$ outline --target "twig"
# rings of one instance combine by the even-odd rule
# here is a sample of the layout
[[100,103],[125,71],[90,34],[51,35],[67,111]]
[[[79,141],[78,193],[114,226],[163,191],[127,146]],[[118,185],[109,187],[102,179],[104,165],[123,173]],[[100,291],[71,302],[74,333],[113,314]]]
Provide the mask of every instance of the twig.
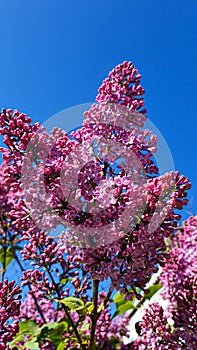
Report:
[[[69,311],[68,307],[64,304],[62,304],[64,310],[69,322],[70,322],[71,326],[72,327],[75,334],[81,347],[81,349],[86,350],[86,347],[82,344],[82,340],[76,326],[71,317]],[[45,267],[48,273],[55,288],[55,290],[59,299],[61,299],[61,296],[57,285],[55,281],[51,272],[45,264]]]
[[99,280],[93,280],[93,302],[94,308],[91,317],[91,322],[90,339],[89,350],[94,350],[94,341],[95,337],[96,325],[98,319],[98,315],[99,316],[97,312],[98,304],[98,294],[99,284]]

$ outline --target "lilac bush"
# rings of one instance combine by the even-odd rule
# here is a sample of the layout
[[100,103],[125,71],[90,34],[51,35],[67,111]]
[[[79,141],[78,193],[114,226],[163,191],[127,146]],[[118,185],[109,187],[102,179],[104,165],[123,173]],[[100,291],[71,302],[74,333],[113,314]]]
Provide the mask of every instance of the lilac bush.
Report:
[[[6,315],[14,321],[9,323],[10,336],[2,338],[0,345],[4,349],[90,349],[179,349],[173,346],[194,345],[196,340],[195,328],[196,298],[196,257],[195,253],[196,237],[196,218],[189,218],[183,233],[177,230],[181,217],[178,213],[187,203],[187,191],[191,186],[189,180],[177,172],[171,172],[160,175],[154,156],[157,150],[157,137],[143,127],[147,119],[143,96],[144,90],[141,85],[141,76],[131,62],[124,62],[113,69],[102,83],[94,104],[85,112],[82,126],[70,134],[55,127],[50,136],[44,128],[23,113],[4,109],[0,115],[0,134],[4,136],[4,144],[0,169],[0,215],[1,225],[0,232],[2,275],[2,284],[11,259],[19,265],[20,283],[26,294],[17,312],[8,308]],[[155,303],[147,311],[140,326],[139,339],[129,340],[129,323],[131,315],[127,312],[135,311],[138,303],[142,306],[145,299],[151,297],[151,289],[147,289],[147,283],[160,266],[163,270],[160,280],[165,297],[170,301],[167,311]],[[49,232],[61,224],[63,228],[60,237],[50,237]],[[168,324],[169,314],[174,319],[174,326]],[[10,288],[7,294],[11,301],[14,295]]]

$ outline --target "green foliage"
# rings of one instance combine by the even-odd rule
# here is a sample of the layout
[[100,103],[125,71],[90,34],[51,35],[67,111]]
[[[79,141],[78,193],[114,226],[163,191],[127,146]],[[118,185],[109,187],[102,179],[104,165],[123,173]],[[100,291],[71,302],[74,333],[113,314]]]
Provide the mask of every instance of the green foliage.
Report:
[[[10,343],[10,347],[11,349],[16,347],[19,348],[16,344],[22,341],[24,341],[24,347],[22,348],[33,349],[38,349],[39,347],[38,338],[41,332],[41,330],[38,325],[36,325],[35,321],[31,320],[27,320],[29,321],[24,321],[19,323],[19,331],[14,340]],[[27,340],[26,341],[25,336],[28,336],[29,339]]]
[[[128,300],[125,300],[125,294],[121,294],[118,292],[114,295],[113,300],[113,301],[116,305],[116,310],[113,316],[113,318],[114,318],[125,313],[126,312],[133,309],[138,309],[139,305],[139,303],[141,307],[141,302],[136,302],[137,300],[135,296],[133,297],[132,301]],[[162,285],[160,284],[156,284],[151,286],[147,289],[148,293],[141,292],[142,298],[141,300],[144,302],[146,300],[150,300],[155,293],[162,288]],[[139,291],[140,290],[136,291],[139,292]]]
[[59,303],[60,303],[64,304],[70,308],[70,309],[75,311],[80,310],[84,307],[84,303],[81,299],[73,297],[67,297],[67,298],[60,300],[55,300]]
[[29,321],[24,321],[19,323],[19,329],[20,333],[29,335],[38,336],[36,335],[40,334],[40,328],[36,325],[35,321],[31,320],[27,320]]
[[78,298],[72,297],[68,297],[66,298],[61,300],[57,300],[56,298],[56,302],[66,305],[70,310],[78,312],[80,315],[85,316],[88,314],[90,314],[93,310],[94,307],[92,302],[86,302],[88,303],[84,304],[83,300],[82,300]]
[[[65,346],[65,341],[63,341],[63,336],[68,329],[69,328],[69,324],[67,320],[62,320],[59,322],[54,322],[49,324],[41,325],[43,326],[36,325],[35,321],[31,320],[26,321],[19,323],[19,331],[14,340],[10,344],[11,349],[16,347],[19,348],[16,344],[24,340],[24,344],[22,349],[26,348],[29,349],[38,349],[41,347],[42,343],[46,338],[49,339],[58,350],[63,350]],[[25,339],[28,335],[28,340]]]
[[125,312],[135,308],[133,304],[133,301],[128,300],[126,301],[123,299],[122,301],[116,302],[116,311],[113,317],[116,317],[125,313]]
[[30,341],[26,341],[24,345],[25,348],[30,349],[39,349],[39,344],[36,340],[36,338],[32,338],[32,340]]
[[13,252],[10,247],[8,249],[7,247],[5,251],[4,252],[4,248],[1,247],[0,250],[0,263],[5,267],[3,268],[7,268],[7,267],[10,263],[13,260],[14,256]]
[[144,292],[143,298],[146,299],[150,300],[154,294],[162,288],[162,285],[160,284],[157,284],[153,285],[148,288],[149,292],[150,293],[146,294]]
[[[41,342],[46,338],[50,339],[54,346],[57,348],[60,346],[60,350],[63,343],[62,338],[63,334],[68,330],[69,326],[69,324],[67,320],[65,319],[66,320],[62,320],[58,323],[56,322],[50,323],[52,324],[43,325],[41,328],[41,333],[39,339],[40,343]],[[61,343],[61,347],[60,345]],[[64,343],[65,345],[65,342]]]

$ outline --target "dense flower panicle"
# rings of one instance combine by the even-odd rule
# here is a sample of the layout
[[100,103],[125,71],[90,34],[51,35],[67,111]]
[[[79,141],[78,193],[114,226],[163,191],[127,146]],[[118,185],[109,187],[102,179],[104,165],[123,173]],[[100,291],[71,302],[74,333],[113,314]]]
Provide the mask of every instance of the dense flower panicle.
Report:
[[47,275],[44,270],[41,271],[36,268],[32,269],[29,269],[25,271],[23,271],[23,275],[21,278],[22,282],[22,286],[31,285],[31,293],[36,293],[40,296],[39,297],[45,296],[47,295],[49,290],[53,288],[54,291],[54,285],[49,281],[49,277]]
[[18,322],[16,321],[12,322],[15,316],[19,316],[20,311],[20,307],[21,301],[20,303],[21,295],[21,290],[19,286],[15,285],[15,281],[8,282],[8,280],[5,280],[3,284],[0,281],[0,348],[3,350],[8,349],[7,343],[11,341],[17,332],[18,330]]
[[184,348],[191,349],[195,349],[197,342],[197,275],[193,276],[189,276],[184,279],[182,287],[179,291],[176,296],[176,309],[172,312],[174,322],[174,326],[176,330],[175,333],[179,339],[182,344],[186,344]]
[[[110,293],[115,289],[126,295],[125,299],[131,299],[135,295],[140,298],[139,289],[144,290],[152,274],[166,264],[166,258],[170,258],[166,265],[173,270],[168,295],[173,298],[174,305],[181,308],[175,320],[176,326],[185,310],[190,310],[183,317],[183,334],[172,333],[162,308],[155,304],[147,311],[142,324],[142,338],[126,346],[122,342],[122,335],[127,336],[128,317],[112,319],[107,305],[98,318],[96,330],[96,344],[103,350],[114,350],[116,346],[111,343],[113,337],[119,340],[120,349],[177,349],[174,338],[193,344],[194,340],[190,334],[196,324],[196,319],[190,317],[192,311],[195,315],[196,281],[193,277],[188,280],[183,279],[191,272],[193,276],[196,271],[194,247],[196,242],[195,233],[197,222],[191,219],[188,224],[192,229],[185,229],[184,235],[179,237],[180,246],[168,254],[166,252],[166,238],[172,235],[180,217],[175,210],[183,208],[187,203],[187,191],[191,186],[188,179],[177,172],[172,172],[159,176],[159,170],[154,161],[154,154],[157,149],[157,137],[148,130],[142,129],[146,120],[143,97],[144,91],[140,84],[141,77],[131,62],[124,62],[112,70],[101,86],[95,104],[85,113],[82,127],[69,135],[56,127],[50,137],[39,123],[31,124],[31,119],[21,112],[2,109],[0,116],[0,134],[4,136],[4,143],[8,149],[2,147],[3,161],[0,170],[0,202],[1,236],[14,233],[24,240],[22,255],[23,261],[28,261],[33,268],[23,272],[22,286],[31,285],[29,294],[22,304],[19,315],[19,301],[11,294],[10,307],[6,304],[2,336],[2,344],[6,343],[17,331],[17,323],[6,324],[13,306],[15,311],[13,316],[22,320],[33,319],[38,323],[58,321],[65,317],[65,308],[62,306],[58,313],[52,300],[73,296],[81,299],[85,302],[90,301],[91,279],[102,281],[110,279]],[[83,326],[92,320],[89,313],[80,324],[78,312],[71,312],[71,316],[85,336],[90,336],[90,329],[83,330]],[[59,243],[48,235],[50,230],[55,228],[60,224],[65,227]],[[69,338],[68,346],[77,348],[73,336],[73,331],[69,328],[64,336]],[[54,346],[49,339],[45,339],[41,345],[41,350],[54,350]],[[183,280],[185,289],[178,299],[176,292]],[[187,258],[182,259],[185,243],[188,250]],[[99,294],[99,307],[106,295]],[[177,258],[179,271],[173,269]],[[184,325],[189,316],[189,329]],[[168,271],[164,269],[163,281]],[[9,285],[5,281],[4,291]],[[186,333],[191,336],[186,340]],[[14,285],[10,285],[10,293]],[[189,289],[192,296],[188,297]],[[193,236],[190,243],[191,231]]]
[[[113,70],[101,87],[97,99],[100,105],[93,105],[89,112],[85,112],[85,118],[82,128],[72,133],[72,140],[66,133],[62,134],[58,129],[54,131],[51,140],[43,129],[38,132],[38,125],[35,126],[36,134],[28,145],[24,143],[22,149],[28,148],[29,158],[24,157],[26,164],[25,171],[27,180],[25,198],[18,201],[11,214],[15,220],[16,227],[22,227],[31,237],[31,243],[24,248],[23,257],[28,260],[28,255],[40,265],[60,262],[61,257],[56,258],[51,251],[56,250],[54,243],[50,242],[52,249],[41,250],[37,256],[36,234],[31,234],[37,229],[36,224],[46,230],[56,227],[59,222],[71,227],[65,233],[64,242],[68,243],[68,236],[71,237],[70,243],[82,242],[87,249],[82,252],[80,260],[91,277],[101,280],[110,277],[112,282],[112,286],[131,297],[138,287],[143,289],[148,281],[152,273],[156,271],[158,264],[163,265],[166,257],[165,250],[165,238],[171,234],[179,216],[174,213],[174,208],[180,209],[187,203],[185,190],[189,189],[190,185],[187,179],[176,173],[156,177],[158,170],[151,157],[156,150],[157,138],[148,131],[140,129],[146,118],[142,115],[137,114],[142,104],[141,96],[144,92],[140,85],[140,77],[131,62],[125,62]],[[4,133],[3,116],[8,125],[10,135],[15,135],[14,125],[22,124],[26,117],[16,112],[12,115],[10,111],[3,111],[2,123]],[[17,129],[17,138],[23,137]],[[27,118],[25,129],[30,127]],[[9,118],[16,124],[7,123]],[[84,200],[87,207],[84,211]],[[139,170],[142,175],[137,177]],[[125,162],[120,164],[123,157]],[[23,140],[27,140],[26,133]],[[119,161],[118,166],[114,164]],[[131,290],[130,295],[127,288]]]
[[33,126],[31,125],[32,119],[25,114],[18,111],[14,109],[14,112],[10,109],[7,110],[3,107],[0,117],[0,134],[4,136],[4,144],[11,150],[9,151],[17,150],[19,153],[27,148],[28,143],[31,137],[40,127],[40,123],[35,123]]
[[20,185],[21,170],[24,152],[32,135],[37,132],[40,123],[30,124],[32,120],[23,113],[19,113],[16,109],[13,113],[11,109],[6,110],[2,109],[0,116],[0,135],[4,135],[4,144],[8,147],[6,148],[1,147],[2,157],[3,162],[0,166],[0,235],[6,240],[8,248],[11,243],[16,241],[19,242],[21,238],[21,230],[23,229],[23,225],[17,228],[15,224],[15,218],[10,214],[15,210],[23,195]]
[[66,265],[66,263],[62,255],[59,251],[60,248],[57,242],[52,238],[47,236],[45,232],[39,231],[30,236],[29,239],[29,243],[25,244],[25,245],[21,253],[22,255],[23,260],[30,260],[35,261],[35,264],[40,266],[41,267],[47,265],[52,265],[56,263],[60,263],[64,265]]
[[186,273],[191,274],[189,273],[196,274],[197,272],[197,252],[196,248],[197,244],[197,217],[191,216],[188,220],[184,222],[184,229],[177,232],[174,237],[175,243],[177,240],[178,246],[180,249],[184,249],[184,259],[187,263],[187,266]]
[[14,176],[10,176],[9,181],[5,180],[7,179],[7,167],[4,161],[0,166],[0,238],[2,243],[6,236],[6,238],[7,248],[11,239],[14,243],[15,238],[18,242],[20,239],[20,234],[19,230],[17,230],[14,224],[15,219],[14,221],[10,214],[13,209],[21,196],[21,192],[19,191],[16,192],[11,185],[15,180]]
[[150,305],[143,317],[143,321],[140,322],[141,332],[141,337],[138,342],[139,350],[143,349],[150,350],[176,350],[181,349],[176,342],[176,338],[172,335],[170,327],[168,324],[167,318],[164,313],[163,308],[157,303],[155,303]]
[[[148,281],[152,273],[156,272],[158,264],[164,266],[165,257],[169,257],[165,252],[166,249],[165,240],[173,231],[177,223],[176,221],[177,217],[173,210],[179,200],[179,206],[183,196],[184,190],[188,185],[188,180],[182,177],[182,191],[180,191],[180,183],[178,174],[175,174],[178,180],[177,189],[172,194],[170,198],[171,203],[168,208],[168,211],[161,220],[160,215],[157,219],[157,229],[154,231],[148,230],[152,215],[155,212],[155,206],[158,201],[162,188],[165,189],[165,176],[164,181],[160,181],[160,189],[158,194],[157,201],[155,201],[155,194],[151,196],[152,191],[157,187],[152,186],[152,180],[148,182],[151,186],[147,211],[142,216],[141,222],[132,230],[118,240],[107,246],[103,246],[93,249],[86,249],[83,253],[83,261],[86,268],[91,274],[92,277],[101,280],[110,277],[112,286],[128,296],[128,298],[132,297],[133,293],[136,293],[136,287],[143,289]],[[128,291],[128,287],[132,288],[132,293]],[[159,179],[156,183],[159,184]],[[160,221],[164,220],[161,224]]]
[[168,304],[167,311],[170,316],[171,314],[174,321],[175,333],[178,340],[183,347],[183,348],[190,349],[195,348],[197,341],[196,325],[197,321],[197,281],[196,277],[197,269],[197,218],[192,216],[184,222],[184,228],[175,233],[175,234],[172,238],[172,246],[173,248],[170,252],[170,258],[164,268],[160,280],[163,285],[163,298],[168,299]]
[[142,96],[145,92],[140,83],[141,75],[139,74],[137,69],[133,66],[132,62],[126,62],[126,61],[121,64],[117,65],[109,74],[108,78],[105,79],[99,89],[99,93],[96,98],[96,101],[100,103],[106,102],[109,103],[122,104],[131,107],[136,110],[140,111],[142,113],[146,113],[146,110],[140,110],[144,105],[144,100]]
[[[169,253],[169,258],[163,268],[160,280],[163,286],[162,293],[163,298],[168,301],[165,314],[161,306],[152,304],[145,314],[141,327],[141,337],[138,339],[139,343],[139,349],[143,348],[148,349],[161,349],[165,345],[164,349],[196,349],[197,339],[197,279],[196,275],[197,269],[197,255],[196,251],[197,243],[197,218],[192,216],[184,222],[184,227],[172,235],[171,242],[172,249]],[[161,313],[157,319],[157,309]],[[167,332],[161,328],[166,325]],[[173,325],[169,329],[168,321]]]
[[[136,226],[136,230],[131,230],[128,216],[124,217],[124,210],[130,200],[129,193],[135,194],[133,184],[128,181],[127,186],[122,189],[120,185],[125,176],[124,170],[115,176],[112,170],[113,154],[107,154],[101,165],[95,161],[88,162],[84,160],[87,165],[82,167],[86,148],[93,144],[93,139],[99,141],[101,137],[107,139],[109,134],[109,128],[114,139],[129,147],[130,152],[134,151],[136,156],[143,164],[145,171],[150,172],[150,168],[146,167],[146,162],[151,160],[139,151],[148,149],[148,145],[143,144],[142,137],[138,141],[132,132],[126,131],[119,127],[106,124],[104,128],[95,123],[93,125],[85,123],[84,127],[72,134],[80,143],[76,149],[76,153],[72,154],[72,165],[69,156],[68,150],[62,153],[59,145],[59,162],[54,163],[53,170],[47,170],[45,177],[52,196],[51,205],[61,213],[61,217],[67,221],[72,220],[70,235],[72,239],[80,240],[80,233],[83,238],[83,227],[87,227],[89,232],[92,226],[95,239],[103,237],[109,241],[112,236],[112,243],[107,246],[102,246],[102,240],[99,248],[88,249],[83,253],[85,268],[90,272],[92,277],[102,280],[110,276],[114,287],[128,294],[127,287],[137,286],[143,289],[151,274],[156,271],[155,265],[164,263],[164,257],[161,253],[165,248],[164,238],[171,234],[179,216],[173,212],[174,207],[180,209],[187,203],[185,190],[190,188],[189,180],[176,174],[169,174],[156,178],[150,178],[146,184],[137,188],[137,196],[132,198],[132,205],[135,215],[145,203],[147,207],[141,217],[141,223]],[[91,207],[86,212],[75,209],[77,204],[73,206],[66,202],[59,186],[60,180],[59,169],[64,162],[64,178],[70,187],[63,191],[69,194],[69,198],[76,196],[77,200],[81,196],[88,201],[86,208]],[[99,212],[100,216],[94,216],[95,206],[95,200],[98,200],[100,210],[105,204],[104,216],[101,216],[102,211]],[[82,169],[79,173],[78,186],[75,187],[75,177],[74,172],[77,166]],[[109,181],[107,175],[110,179],[112,186],[109,194],[114,187],[115,198],[108,196]],[[121,232],[126,239],[119,240],[117,235]],[[115,225],[110,228],[106,226],[115,219]],[[52,183],[47,174],[55,174]],[[117,220],[120,215],[121,225],[121,230]],[[152,232],[148,228],[148,224],[153,225]],[[116,154],[121,145],[117,143]],[[143,255],[143,250],[146,262],[142,263]],[[96,237],[97,227],[101,227]],[[75,158],[79,165],[74,166]],[[50,169],[52,161],[47,163]],[[121,149],[121,156],[123,156],[124,149]],[[137,202],[142,200],[144,195],[144,199],[141,204]],[[102,182],[101,191],[98,186]],[[143,192],[139,198],[139,190]],[[147,250],[150,246],[149,253],[147,257]],[[134,217],[129,211],[129,217]],[[140,244],[144,248],[140,251]],[[126,151],[123,157],[127,158]],[[122,270],[118,273],[120,265]],[[102,173],[105,166],[105,174]],[[126,278],[127,271],[129,280]],[[151,224],[154,218],[154,225]],[[108,233],[106,236],[105,227]],[[121,193],[121,197],[117,196]]]
[[[174,298],[176,301],[176,305],[170,315],[168,311],[164,311],[161,305],[157,303],[150,304],[143,317],[143,321],[139,323],[141,328],[140,333],[140,337],[137,341],[139,350],[143,349],[154,350],[161,350],[165,349],[174,350],[189,349],[187,350],[196,349],[197,339],[197,277],[195,276],[185,278],[182,282],[182,287],[179,286],[179,290],[175,293]],[[172,326],[169,325],[168,320],[168,316],[170,316]],[[171,282],[169,281],[169,286]]]
[[185,222],[184,228],[182,230],[178,230],[172,237],[171,243],[173,248],[169,253],[169,259],[164,267],[161,275],[160,280],[163,286],[163,297],[169,301],[169,309],[173,309],[173,308],[176,303],[176,297],[182,287],[182,284],[186,277],[196,275],[197,271],[197,252],[196,248],[197,244],[197,218],[192,216]]
[[16,110],[14,112],[10,109],[6,110],[7,109],[3,108],[0,114],[0,135],[5,136],[3,141],[7,148],[1,148],[2,156],[5,168],[4,173],[4,182],[10,186],[16,191],[18,190],[18,186],[19,184],[17,180],[20,176],[21,169],[23,156],[26,149],[31,138],[39,129],[41,123],[36,123],[31,125],[32,120],[27,115]]
[[[30,293],[29,293],[22,303],[21,303],[19,319],[22,320],[35,320],[36,323],[41,324],[44,322],[40,315],[40,314],[37,309],[37,304],[36,306],[35,301]],[[53,322],[55,317],[55,309],[51,301],[46,298],[42,297],[41,296],[40,298],[38,293],[34,293],[34,295],[41,310],[43,315],[46,322],[49,323]]]
[[[173,230],[172,224],[175,223],[176,216],[171,209],[163,218],[164,220],[160,227],[155,233],[155,241],[158,245],[152,249],[152,254],[147,257],[146,253],[146,249],[152,245],[154,241],[147,230],[147,226],[154,213],[158,200],[161,196],[162,192],[160,191],[165,188],[164,184],[170,187],[168,183],[168,175],[155,179],[149,179],[144,189],[144,201],[145,205],[148,197],[147,209],[142,216],[142,221],[141,223],[134,232],[130,232],[131,238],[127,238],[129,234],[128,219],[127,215],[124,221],[127,225],[123,232],[127,235],[126,241],[120,239],[120,247],[110,248],[108,252],[106,247],[106,253],[100,255],[100,260],[98,261],[97,259],[89,264],[88,262],[91,258],[90,251],[84,253],[84,262],[87,269],[93,276],[103,280],[105,277],[109,277],[109,271],[112,271],[112,267],[117,270],[122,263],[122,270],[120,276],[116,274],[111,275],[114,287],[119,288],[124,288],[121,290],[127,293],[126,288],[132,284],[141,288],[143,288],[147,282],[151,273],[155,271],[155,264],[159,262],[162,263],[163,259],[161,253],[157,254],[157,250],[165,250],[165,245],[163,239],[164,237],[160,235],[163,226],[163,235],[166,236]],[[188,188],[189,186],[188,180],[184,178],[180,179],[177,173],[176,175],[176,188],[172,193],[170,207],[178,206],[180,207],[186,203],[184,199],[185,194],[184,190]],[[97,185],[95,188],[90,186],[90,182],[86,184],[90,187],[85,187],[83,182],[82,189],[86,188],[86,192],[83,193],[83,196],[91,196],[87,198],[90,200],[94,193],[96,194],[98,199],[101,195],[96,177],[92,177],[92,181]],[[79,212],[72,209],[73,208],[68,206],[64,211],[62,208],[62,215],[71,215],[73,224],[75,222],[74,217],[77,216],[77,221],[75,226],[74,224],[74,231],[77,232],[78,226],[80,230],[83,221],[79,221]],[[139,245],[140,235],[143,236],[142,246],[146,248],[144,251],[146,260],[143,267],[136,255],[139,250]],[[21,221],[20,214],[22,211],[18,211],[19,218],[16,219],[16,226],[20,227],[22,225],[30,223],[30,230],[32,229],[31,225],[31,221],[25,214],[25,220]],[[114,206],[115,203],[111,203],[111,214],[109,210],[104,212],[105,216],[103,220],[110,220],[114,219]],[[31,247],[27,245],[24,251],[30,250],[26,255],[30,254],[33,258],[34,250],[34,238],[31,239]],[[59,198],[59,190],[53,192],[50,188],[50,193],[54,199],[56,206],[57,200],[63,200],[63,196]],[[119,202],[122,206],[125,197],[125,205],[128,201],[127,196],[129,192],[124,190],[122,193],[121,201]],[[124,278],[124,285],[122,285],[123,275],[124,270],[126,274],[126,270],[129,271],[128,276],[130,279]],[[115,176],[114,177],[114,185],[117,186],[117,190],[120,191],[120,186]],[[48,264],[51,257],[47,257],[43,250],[42,256]],[[119,182],[123,181],[125,176],[124,173],[119,177]],[[131,280],[130,269],[134,270],[135,274]],[[135,247],[135,241],[134,237],[138,237],[136,245],[138,246],[138,251]],[[136,263],[134,264],[134,260],[138,263],[138,271],[136,276]],[[132,250],[136,252],[132,259],[130,258]],[[91,220],[90,213],[87,217],[87,223]],[[85,177],[81,177],[80,181],[87,181]],[[59,171],[58,167],[56,177],[58,180]],[[151,265],[149,271],[148,269],[147,262],[149,265],[151,260]],[[147,245],[145,245],[146,235],[147,233]],[[162,211],[160,206],[159,214],[161,215]],[[162,219],[159,215],[159,225]],[[139,258],[142,259],[142,255],[140,251]],[[94,250],[95,257],[98,253]],[[157,260],[152,260],[154,255]],[[166,208],[166,196],[164,203]],[[119,256],[116,254],[119,248]],[[147,266],[146,273],[144,275],[145,268]],[[127,189],[131,192],[132,187]],[[108,259],[104,258],[107,253]],[[129,185],[128,178],[127,180],[127,186]],[[91,177],[94,172],[90,172]],[[106,195],[106,191],[101,192]],[[97,266],[99,266],[99,271],[97,271]],[[118,215],[117,206],[116,208],[116,212]],[[101,259],[104,263],[100,264]],[[92,164],[95,169],[95,163]],[[101,206],[103,205],[103,201],[101,201]],[[124,218],[124,212],[121,219]],[[129,262],[127,258],[127,254],[129,257]],[[57,210],[57,206],[53,208]],[[56,171],[53,168],[53,173]],[[27,230],[24,234],[27,235]],[[122,254],[122,249],[125,252]],[[106,270],[105,265],[108,265]],[[130,266],[128,269],[128,262]],[[136,208],[134,206],[135,211],[136,213]],[[138,191],[138,197],[140,199]],[[140,207],[139,204],[137,210]],[[86,227],[85,220],[84,222],[85,226]],[[120,231],[118,226],[118,232]],[[110,252],[111,249],[112,255]]]

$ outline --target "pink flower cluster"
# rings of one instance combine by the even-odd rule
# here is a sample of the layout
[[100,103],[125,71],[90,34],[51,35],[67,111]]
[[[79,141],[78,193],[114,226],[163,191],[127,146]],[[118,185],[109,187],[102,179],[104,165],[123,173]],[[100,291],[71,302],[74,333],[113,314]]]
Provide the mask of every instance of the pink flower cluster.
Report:
[[176,296],[176,307],[172,314],[173,316],[174,324],[175,330],[176,328],[175,334],[178,339],[178,343],[181,344],[182,348],[195,349],[197,342],[197,276],[192,276],[190,275],[184,279],[182,287],[179,291]]
[[99,93],[96,98],[96,101],[100,103],[103,102],[121,104],[131,107],[135,110],[140,111],[140,113],[146,113],[146,109],[142,110],[140,109],[144,106],[144,102],[142,96],[145,92],[140,84],[140,80],[142,76],[138,74],[138,70],[133,66],[132,62],[125,61],[121,64],[117,65],[109,74],[109,75],[103,82],[99,89]]
[[155,350],[164,350],[168,349],[170,350],[195,349],[197,342],[197,333],[196,329],[197,323],[197,280],[196,276],[184,278],[184,280],[181,287],[175,296],[176,300],[176,306],[171,314],[171,323],[173,320],[173,325],[170,326],[168,319],[169,313],[163,310],[162,306],[157,303],[151,304],[146,311],[145,315],[143,316],[143,320],[140,324],[141,329],[140,338],[135,341],[138,350],[146,349]]
[[3,350],[7,350],[8,348],[7,343],[11,341],[17,332],[18,330],[18,322],[13,320],[15,316],[19,316],[20,310],[20,308],[21,290],[19,286],[15,285],[15,281],[8,282],[8,280],[5,280],[3,284],[0,281],[0,349]]
[[[35,320],[36,323],[41,324],[43,323],[43,319],[41,318],[34,300],[31,295],[32,294],[28,294],[24,301],[21,304],[20,311],[20,315],[19,319],[22,320],[27,320],[32,319],[30,320]],[[50,323],[54,321],[55,317],[55,310],[51,301],[46,298],[42,297],[40,297],[38,293],[34,293],[35,296],[44,316],[46,323]]]
[[[2,237],[9,234],[16,235],[25,242],[22,252],[22,259],[29,262],[33,267],[23,272],[22,286],[30,286],[29,295],[21,306],[20,319],[34,318],[37,323],[50,322],[65,316],[67,309],[63,306],[56,310],[52,300],[73,296],[88,302],[91,288],[91,279],[99,281],[110,280],[109,291],[118,290],[126,295],[125,299],[141,298],[140,290],[145,290],[147,282],[159,266],[164,266],[163,283],[175,306],[179,306],[180,312],[175,320],[176,324],[186,308],[194,311],[193,301],[196,294],[196,281],[193,277],[197,267],[191,262],[197,258],[193,250],[195,242],[190,240],[193,231],[195,237],[196,219],[189,221],[190,228],[184,230],[184,237],[179,237],[180,247],[174,249],[170,255],[166,253],[166,238],[172,235],[180,217],[176,212],[187,204],[187,191],[191,186],[188,179],[177,172],[173,172],[158,176],[159,170],[155,164],[153,156],[157,149],[157,137],[148,130],[142,130],[146,119],[143,98],[144,91],[140,84],[141,77],[131,62],[125,62],[111,71],[101,86],[95,104],[85,113],[82,127],[69,135],[55,128],[50,137],[38,122],[31,126],[31,119],[21,112],[2,109],[0,116],[0,134],[4,136],[4,142],[7,148],[2,148],[3,160],[0,170],[0,177],[4,187],[0,184],[0,203],[1,233]],[[156,304],[145,316],[142,326],[142,342],[140,346],[155,349],[162,343],[161,334],[173,344],[174,339],[167,324],[167,319],[160,307]],[[96,344],[103,350],[116,348],[111,342],[112,337],[119,339],[120,349],[130,349],[122,344],[122,335],[126,335],[127,318],[112,320],[107,304],[100,314],[97,322],[96,335]],[[20,290],[6,282],[0,291],[6,295],[3,307],[7,299],[14,311],[13,316],[19,317],[19,301],[13,297]],[[2,320],[2,342],[6,343],[17,330],[17,323],[6,324],[11,309],[6,305]],[[64,225],[64,229],[59,243],[48,235],[50,230],[56,228],[58,224]],[[172,277],[174,283],[169,288],[165,282],[165,274],[169,281],[169,267],[173,267]],[[184,280],[184,290],[177,300],[175,291]],[[173,269],[178,255],[182,272],[178,273]],[[53,349],[52,343],[47,338],[41,349]],[[79,321],[79,314],[70,312],[74,323]],[[79,329],[92,318],[89,314],[79,325]],[[180,260],[186,245],[189,251],[187,257]],[[196,321],[192,319],[190,323],[193,331]],[[150,329],[154,329],[152,346]],[[188,281],[184,279],[191,271],[191,277]],[[90,329],[82,332],[89,337]],[[67,337],[73,337],[73,332],[68,331]],[[75,346],[72,338],[68,346]],[[137,341],[130,346],[137,349]],[[193,297],[187,298],[189,289]],[[183,334],[178,338],[186,342]],[[153,321],[153,309],[156,317]],[[163,325],[160,318],[164,319]]]
[[[140,323],[141,329],[140,338],[136,341],[138,345],[138,349],[156,349],[160,350],[165,349],[175,350],[186,349],[195,349],[197,342],[197,334],[196,330],[197,324],[197,279],[196,275],[197,269],[197,255],[196,251],[197,243],[197,217],[191,217],[184,223],[184,227],[175,233],[172,237],[171,245],[172,249],[169,253],[169,258],[163,268],[160,280],[163,286],[162,294],[164,299],[168,299],[167,309],[164,311],[162,307],[157,303],[150,305],[143,318],[143,322]],[[171,327],[169,324],[169,318],[171,321]]]
[[143,320],[140,324],[141,328],[141,338],[139,342],[138,341],[139,346],[139,350],[143,349],[162,350],[168,350],[166,349],[172,350],[176,349],[178,350],[176,340],[171,333],[171,330],[167,320],[167,316],[165,315],[162,307],[158,303],[150,304],[150,307],[146,310],[146,314],[144,315]]
[[[18,176],[20,176],[23,155],[33,134],[37,132],[41,124],[37,123],[33,125],[30,124],[32,120],[27,115],[16,110],[13,113],[11,109],[7,110],[3,107],[0,117],[0,135],[4,135],[4,139],[3,141],[7,148],[1,148],[3,160],[7,167],[4,169],[4,173],[7,175],[3,182],[8,183],[14,189],[18,189]],[[12,164],[12,166],[9,165]]]
[[190,276],[195,276],[197,272],[197,249],[196,251],[197,243],[197,218],[191,216],[186,222],[185,220],[184,228],[178,231],[173,237],[171,242],[173,249],[169,253],[170,258],[166,263],[163,269],[162,274],[160,279],[163,286],[163,297],[169,301],[169,307],[173,308],[176,303],[176,298],[183,284],[183,281]]

